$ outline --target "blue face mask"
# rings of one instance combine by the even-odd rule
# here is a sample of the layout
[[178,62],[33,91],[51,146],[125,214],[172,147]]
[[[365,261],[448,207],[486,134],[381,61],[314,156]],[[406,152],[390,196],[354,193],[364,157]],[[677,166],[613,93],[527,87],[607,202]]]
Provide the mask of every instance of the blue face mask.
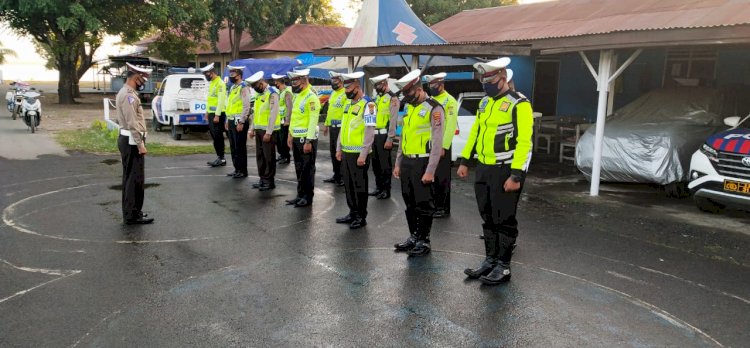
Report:
[[484,90],[487,96],[492,97],[494,97],[500,94],[500,88],[499,88],[497,83],[486,83],[482,84]]

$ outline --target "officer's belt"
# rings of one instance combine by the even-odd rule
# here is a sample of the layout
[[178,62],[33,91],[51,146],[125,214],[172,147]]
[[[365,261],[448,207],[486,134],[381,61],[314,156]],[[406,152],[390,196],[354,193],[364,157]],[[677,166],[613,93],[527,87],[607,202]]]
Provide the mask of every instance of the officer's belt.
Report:
[[341,125],[339,124],[332,124],[328,127],[335,128],[341,128]]
[[429,154],[416,154],[410,155],[404,154],[402,155],[406,158],[414,159],[421,158],[427,158],[431,155]]
[[[132,132],[128,130],[122,129],[120,129],[119,134],[125,136],[130,137],[132,136]],[[141,137],[145,138],[147,134],[147,132],[144,132],[140,134],[143,136]]]
[[384,134],[388,134],[388,129],[386,128],[380,128],[382,129],[377,129],[375,130],[375,134],[380,134],[380,135]]
[[341,127],[342,120],[331,120],[331,127],[337,128]]

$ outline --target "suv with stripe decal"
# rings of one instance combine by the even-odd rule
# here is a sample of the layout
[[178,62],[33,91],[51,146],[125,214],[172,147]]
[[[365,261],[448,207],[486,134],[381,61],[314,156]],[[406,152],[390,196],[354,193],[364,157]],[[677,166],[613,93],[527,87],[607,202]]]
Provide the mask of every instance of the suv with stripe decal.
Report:
[[750,208],[750,115],[743,118],[737,117],[730,117],[725,119],[725,124],[733,128],[710,136],[699,150],[693,154],[690,167],[690,182],[688,186],[699,209],[712,212],[717,212],[728,206]]

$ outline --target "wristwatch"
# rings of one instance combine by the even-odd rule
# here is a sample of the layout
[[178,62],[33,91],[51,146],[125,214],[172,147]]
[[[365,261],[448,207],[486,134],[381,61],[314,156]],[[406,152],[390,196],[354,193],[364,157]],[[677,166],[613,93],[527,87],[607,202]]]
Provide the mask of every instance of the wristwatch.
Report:
[[307,144],[312,144],[312,140],[308,139],[306,139],[304,143]]
[[510,177],[513,182],[520,183],[522,180],[523,179],[519,176],[514,174],[510,176]]

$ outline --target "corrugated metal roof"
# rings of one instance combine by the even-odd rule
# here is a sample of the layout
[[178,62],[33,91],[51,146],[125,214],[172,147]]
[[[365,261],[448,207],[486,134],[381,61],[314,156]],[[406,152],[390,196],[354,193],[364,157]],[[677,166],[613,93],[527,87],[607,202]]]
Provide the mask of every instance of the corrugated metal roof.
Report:
[[750,0],[560,0],[551,2],[508,6],[464,11],[434,25],[431,29],[450,42],[463,42],[467,41],[494,42],[521,41],[634,31],[720,27],[750,24]]
[[279,36],[268,43],[247,51],[265,51],[302,52],[310,52],[314,49],[331,46],[340,46],[345,40],[350,32],[351,28],[341,27],[327,26],[303,24],[296,24],[289,27]]

